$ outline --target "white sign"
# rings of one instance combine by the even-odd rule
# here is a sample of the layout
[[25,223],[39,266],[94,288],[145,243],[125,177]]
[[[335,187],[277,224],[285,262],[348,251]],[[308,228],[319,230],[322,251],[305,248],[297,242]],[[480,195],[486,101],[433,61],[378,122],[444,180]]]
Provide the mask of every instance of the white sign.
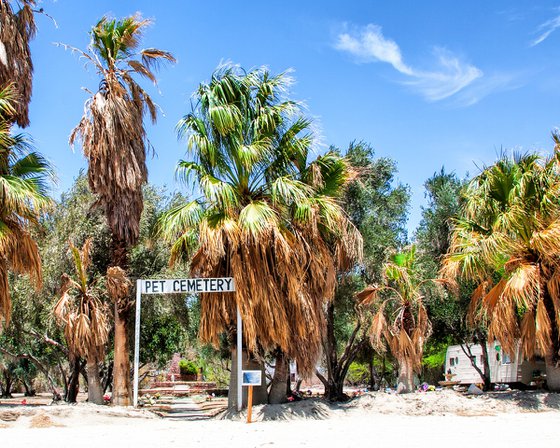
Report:
[[220,292],[230,292],[235,291],[234,280],[230,277],[228,278],[209,278],[187,279],[158,279],[140,280],[141,290],[141,294],[158,294],[181,293],[197,293]]
[[258,370],[243,370],[242,373],[242,386],[260,386],[262,381],[262,371]]

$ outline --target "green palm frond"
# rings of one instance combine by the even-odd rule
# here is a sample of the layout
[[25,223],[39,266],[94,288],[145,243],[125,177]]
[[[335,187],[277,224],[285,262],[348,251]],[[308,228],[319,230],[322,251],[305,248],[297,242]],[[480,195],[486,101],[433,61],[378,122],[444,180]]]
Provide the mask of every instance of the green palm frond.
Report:
[[183,234],[187,231],[191,231],[196,230],[203,216],[204,211],[201,205],[198,201],[191,201],[172,208],[161,216],[158,221],[157,233],[163,236],[166,240],[171,241],[179,235]]
[[278,227],[278,217],[276,211],[267,203],[263,201],[254,201],[245,206],[241,211],[239,215],[239,224],[242,230],[251,234],[254,238],[258,239],[266,232],[272,228]]
[[52,204],[49,194],[49,182],[53,179],[52,168],[41,155],[33,151],[28,138],[22,134],[12,135],[9,114],[12,109],[9,101],[13,101],[12,87],[8,87],[0,91],[0,100],[5,102],[0,107],[5,113],[0,112],[0,330],[10,322],[11,302],[7,273],[12,272],[17,274],[28,273],[38,288],[42,284],[41,261],[37,245],[32,236],[31,231]]
[[308,185],[298,180],[294,179],[290,176],[280,176],[270,183],[270,196],[274,204],[280,204],[287,205],[298,204],[305,201],[313,192],[312,188]]

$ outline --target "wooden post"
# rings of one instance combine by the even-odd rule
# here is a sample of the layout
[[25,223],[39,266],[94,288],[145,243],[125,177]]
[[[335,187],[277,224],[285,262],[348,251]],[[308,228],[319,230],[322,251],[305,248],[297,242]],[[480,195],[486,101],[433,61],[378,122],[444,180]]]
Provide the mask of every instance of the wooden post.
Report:
[[252,413],[252,409],[253,391],[253,387],[254,386],[250,385],[248,387],[248,403],[247,419],[247,423],[251,423]]

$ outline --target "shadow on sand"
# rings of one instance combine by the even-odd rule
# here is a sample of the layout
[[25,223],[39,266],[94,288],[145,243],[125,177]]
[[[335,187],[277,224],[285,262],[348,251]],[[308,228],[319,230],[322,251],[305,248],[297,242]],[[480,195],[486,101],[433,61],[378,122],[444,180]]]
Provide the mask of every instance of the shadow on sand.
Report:
[[544,411],[554,409],[560,409],[560,394],[556,393],[539,392],[531,391],[517,391],[512,391],[489,394],[491,397],[499,401],[508,401],[520,408],[535,411]]
[[[339,410],[342,408],[337,404],[331,404],[319,398],[315,399],[306,399],[295,403],[274,405],[261,405],[253,407],[252,421],[272,421],[276,420],[280,421],[297,420],[301,419],[320,420],[328,419],[334,410]],[[240,413],[234,410],[227,410],[218,417],[220,419],[241,420],[246,419],[247,414],[246,408]]]

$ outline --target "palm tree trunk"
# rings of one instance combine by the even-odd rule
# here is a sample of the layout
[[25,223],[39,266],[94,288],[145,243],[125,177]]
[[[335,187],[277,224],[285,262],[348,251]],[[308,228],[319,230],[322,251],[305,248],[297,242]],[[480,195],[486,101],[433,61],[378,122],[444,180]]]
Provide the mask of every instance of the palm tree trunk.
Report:
[[401,358],[398,363],[399,365],[398,384],[399,388],[401,388],[400,393],[408,393],[414,391],[414,373],[411,361],[405,358]]
[[130,371],[129,348],[129,344],[127,332],[127,325],[126,312],[122,313],[118,311],[118,305],[116,302],[115,307],[115,323],[114,346],[113,388],[113,403],[122,406],[130,406]]
[[13,398],[11,391],[13,383],[13,378],[8,369],[4,369],[3,375],[5,380],[5,386],[3,390],[1,398]]
[[[122,302],[130,300],[128,297],[113,297],[115,305],[114,312],[114,355],[113,378],[113,392],[112,396],[113,404],[123,406],[131,406],[131,401],[130,362],[129,355],[129,344],[127,328],[129,310],[127,304]],[[113,235],[111,249],[112,253],[111,256],[112,266],[116,266],[126,271],[128,267],[128,252],[126,243]]]
[[554,355],[554,349],[551,349],[545,358],[546,374],[546,379],[548,390],[555,392],[560,392],[560,365],[558,365]]
[[[245,350],[243,350],[242,363],[242,368],[248,370],[261,370],[262,374],[262,385],[253,387],[253,404],[266,404],[268,401],[268,396],[263,364],[254,359],[250,358]],[[228,394],[228,407],[231,409],[237,409],[237,351],[235,346],[233,346],[231,352],[232,356],[231,361],[231,365],[230,380]],[[242,404],[244,408],[247,404],[247,388],[244,388],[242,395]]]
[[269,394],[269,404],[279,404],[287,402],[287,385],[289,378],[289,363],[284,353],[278,348],[276,355],[275,369]]
[[97,361],[97,357],[93,356],[89,356],[87,362],[86,368],[87,372],[88,384],[88,400],[90,403],[99,404],[97,405],[103,404],[103,394],[102,387],[99,374],[99,365]]
[[77,357],[71,357],[74,358],[70,360],[71,368],[71,373],[70,377],[68,381],[68,385],[66,393],[65,401],[69,403],[77,403],[77,396],[79,392],[79,385],[80,363],[80,359]]

